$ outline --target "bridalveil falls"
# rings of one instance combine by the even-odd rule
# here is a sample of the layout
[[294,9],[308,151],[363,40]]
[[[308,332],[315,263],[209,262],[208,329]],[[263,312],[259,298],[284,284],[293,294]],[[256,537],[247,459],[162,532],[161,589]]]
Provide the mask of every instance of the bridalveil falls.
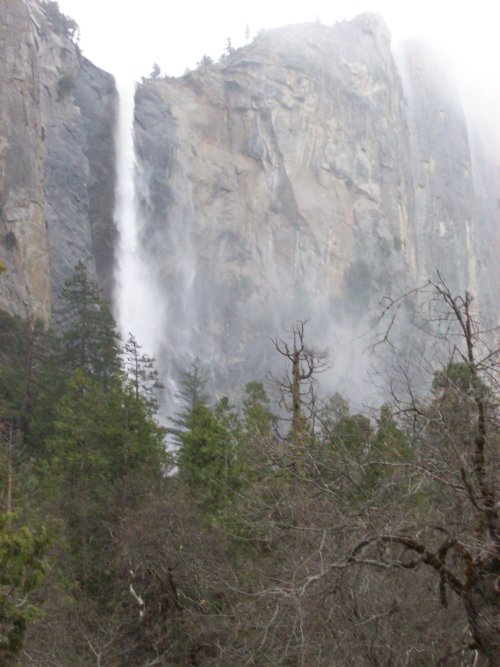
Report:
[[[120,83],[119,105],[114,79],[83,57],[60,15],[47,13],[39,2],[9,0],[2,35],[6,56],[0,63],[0,132],[7,150],[0,152],[1,233],[0,260],[6,269],[0,282],[0,307],[9,313],[49,322],[64,281],[82,260],[113,302],[124,337],[131,331],[148,353],[156,357],[162,380],[172,391],[180,373],[198,356],[219,392],[242,387],[247,380],[263,380],[276,361],[271,337],[284,337],[297,320],[307,320],[308,344],[331,351],[332,369],[322,382],[361,399],[371,391],[363,376],[369,363],[365,354],[373,338],[383,296],[396,297],[420,284],[439,269],[454,290],[476,293],[483,316],[494,322],[500,302],[498,149],[470,114],[466,121],[460,100],[436,58],[418,43],[407,43],[394,57],[388,30],[380,17],[369,13],[330,27],[315,22],[263,32],[251,43],[178,78],[154,76],[136,85]],[[407,302],[403,318],[411,319],[412,303]]]
[[[271,337],[285,335],[296,320],[307,320],[311,345],[332,350],[331,385],[362,397],[369,393],[362,376],[367,364],[364,354],[372,339],[383,296],[397,297],[440,270],[455,290],[479,291],[488,314],[494,313],[498,272],[492,257],[479,256],[486,215],[478,215],[478,184],[471,156],[470,139],[458,96],[432,56],[415,43],[408,44],[398,55],[396,68],[388,31],[380,18],[366,13],[354,20],[329,27],[314,23],[265,32],[251,44],[210,65],[202,66],[180,78],[161,77],[143,80],[135,93],[135,169],[131,143],[132,129],[121,128],[119,154],[117,212],[123,234],[118,262],[119,306],[122,329],[133,329],[158,362],[165,382],[170,385],[191,360],[198,356],[220,391],[264,376],[274,363]],[[498,245],[498,228],[490,223],[486,227]],[[131,97],[127,97],[127,117],[132,121]],[[488,210],[497,221],[498,211]]]

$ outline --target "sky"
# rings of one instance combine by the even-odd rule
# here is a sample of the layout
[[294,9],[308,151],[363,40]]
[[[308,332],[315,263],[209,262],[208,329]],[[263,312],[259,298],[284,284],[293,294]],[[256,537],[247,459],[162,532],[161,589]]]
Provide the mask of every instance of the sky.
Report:
[[500,3],[496,0],[353,0],[253,0],[243,3],[232,0],[178,0],[174,3],[163,0],[58,0],[62,11],[76,20],[80,27],[80,45],[85,55],[96,65],[113,73],[121,85],[128,84],[150,74],[154,63],[160,66],[162,74],[180,77],[188,68],[193,69],[205,53],[215,60],[224,52],[228,37],[233,47],[243,46],[249,33],[251,38],[261,30],[293,23],[321,20],[325,25],[352,18],[363,11],[372,11],[381,15],[387,24],[395,44],[411,36],[422,36],[437,49],[459,88],[469,116],[474,113],[487,128],[496,152],[500,150],[500,43],[498,36],[500,23]]
[[286,0],[250,0],[247,4],[232,0],[179,0],[173,3],[162,0],[59,0],[61,9],[76,20],[81,29],[81,45],[84,52],[95,64],[114,73],[119,78],[139,78],[150,73],[153,63],[158,62],[164,75],[181,76],[187,67],[193,68],[205,53],[216,59],[223,51],[228,37],[234,47],[243,45],[248,31],[252,37],[261,29],[271,28],[293,23],[320,20],[327,25],[346,18],[351,18],[365,10],[378,12],[389,26],[394,42],[415,34],[422,34],[439,46],[459,70],[473,82],[499,73],[500,48],[496,46],[500,21],[500,4],[494,0],[411,0]]

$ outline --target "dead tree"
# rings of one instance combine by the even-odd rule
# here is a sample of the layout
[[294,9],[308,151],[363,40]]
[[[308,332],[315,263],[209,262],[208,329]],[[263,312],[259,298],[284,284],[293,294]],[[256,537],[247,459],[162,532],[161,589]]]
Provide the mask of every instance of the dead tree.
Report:
[[292,445],[292,453],[295,465],[300,468],[304,460],[305,453],[307,425],[314,413],[315,407],[315,376],[324,371],[328,368],[326,361],[327,356],[325,352],[316,351],[308,347],[305,342],[305,329],[306,321],[298,321],[291,331],[291,342],[282,339],[274,338],[273,342],[276,349],[290,364],[282,377],[278,378],[271,376],[272,380],[278,388],[280,396],[280,407],[284,408],[290,416],[291,426],[287,437]]

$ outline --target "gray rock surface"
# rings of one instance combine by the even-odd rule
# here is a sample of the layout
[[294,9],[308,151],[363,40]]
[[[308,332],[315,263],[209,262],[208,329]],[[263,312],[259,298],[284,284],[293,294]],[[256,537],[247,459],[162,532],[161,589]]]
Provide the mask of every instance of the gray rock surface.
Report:
[[[404,65],[404,90],[392,54],[388,31],[379,16],[367,14],[329,28],[315,23],[269,31],[214,66],[201,67],[181,78],[150,81],[139,88],[136,97],[136,138],[142,198],[143,242],[156,292],[163,290],[164,299],[154,307],[163,342],[160,356],[165,364],[183,363],[190,351],[215,368],[219,387],[231,376],[237,382],[263,373],[269,363],[262,351],[271,348],[267,339],[300,319],[310,318],[309,330],[313,343],[333,349],[341,339],[344,350],[371,328],[383,295],[398,296],[440,269],[454,289],[475,289],[477,268],[472,169],[465,122],[458,100],[436,67],[409,45],[400,60]],[[336,363],[354,376],[361,344],[336,357]]]
[[413,176],[415,247],[418,277],[421,283],[438,269],[454,288],[462,291],[467,289],[476,294],[476,264],[477,260],[474,231],[474,189],[470,147],[465,118],[457,92],[439,66],[439,58],[420,42],[412,40],[403,45],[398,55],[399,70],[402,75],[406,104],[411,156],[410,164]]
[[0,110],[0,177],[2,241],[0,245],[0,257],[8,269],[0,282],[0,307],[19,316],[33,316],[49,323],[51,308],[77,261],[84,260],[93,278],[98,279],[110,296],[112,287],[114,230],[113,213],[114,171],[114,129],[116,110],[116,93],[113,78],[84,59],[72,38],[73,23],[54,8],[35,1],[7,0],[0,6]]
[[[151,298],[149,311],[158,342],[157,354],[165,379],[171,379],[195,355],[214,370],[214,381],[220,389],[264,376],[274,357],[270,336],[280,335],[298,319],[310,319],[308,337],[315,346],[332,348],[336,371],[353,384],[383,296],[396,296],[440,270],[454,289],[477,292],[486,311],[498,314],[500,285],[497,174],[483,142],[469,133],[456,95],[430,55],[411,42],[393,59],[388,31],[379,16],[367,14],[329,28],[318,23],[288,27],[261,34],[252,44],[178,79],[166,78],[143,83],[136,92],[135,129],[137,160],[136,178],[141,230],[141,246]],[[53,8],[34,0],[4,0],[0,9],[0,260],[8,270],[0,277],[0,309],[49,322],[51,309],[66,278],[81,259],[111,297],[116,236],[113,214],[115,179],[114,131],[117,99],[113,78],[83,58],[72,38],[73,24]]]
[[38,318],[48,324],[51,306],[48,246],[45,219],[45,198],[43,188],[43,167],[44,159],[43,136],[43,123],[40,105],[40,93],[37,45],[27,8],[21,0],[5,0],[0,8],[0,259],[7,270],[0,279],[0,308],[18,316]]

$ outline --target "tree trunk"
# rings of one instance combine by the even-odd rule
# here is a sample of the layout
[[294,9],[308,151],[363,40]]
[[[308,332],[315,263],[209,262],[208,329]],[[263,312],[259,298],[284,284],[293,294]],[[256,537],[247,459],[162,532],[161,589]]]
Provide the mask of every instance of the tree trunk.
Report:
[[485,562],[477,572],[471,584],[463,593],[463,599],[472,636],[479,651],[489,659],[489,667],[500,667],[500,558],[492,557]]

